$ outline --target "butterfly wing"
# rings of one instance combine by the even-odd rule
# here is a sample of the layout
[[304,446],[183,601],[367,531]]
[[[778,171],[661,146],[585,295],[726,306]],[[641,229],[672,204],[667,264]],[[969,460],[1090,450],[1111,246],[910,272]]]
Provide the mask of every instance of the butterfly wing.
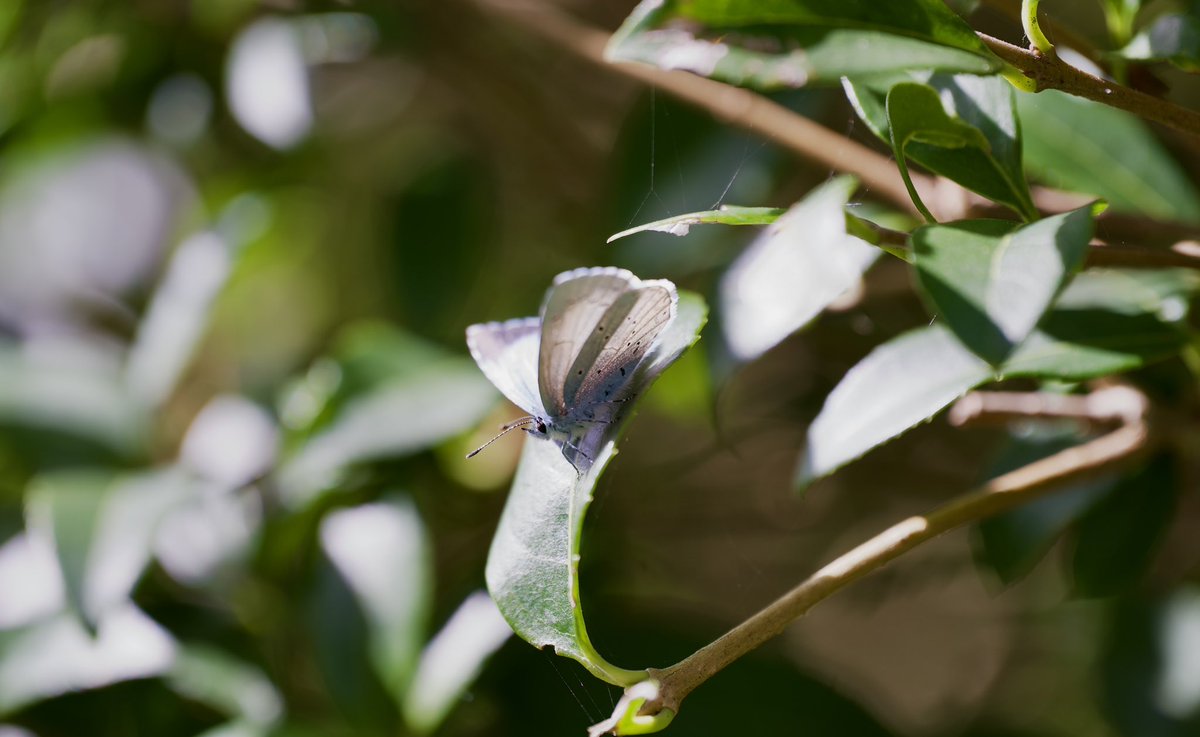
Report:
[[569,405],[585,412],[593,405],[623,398],[639,367],[659,336],[676,316],[678,297],[674,285],[667,280],[636,281],[628,291],[620,295],[596,324],[567,375],[564,390]]
[[575,392],[567,393],[568,376],[601,319],[621,296],[630,290],[639,281],[627,271],[614,268],[588,268],[562,273],[554,280],[542,309],[541,339],[538,362],[538,385],[542,404],[552,417],[564,417],[568,410],[568,396],[573,397]]
[[513,403],[531,415],[545,417],[546,413],[538,392],[538,356],[540,337],[540,319],[532,317],[473,325],[467,328],[467,343],[472,356],[487,378]]

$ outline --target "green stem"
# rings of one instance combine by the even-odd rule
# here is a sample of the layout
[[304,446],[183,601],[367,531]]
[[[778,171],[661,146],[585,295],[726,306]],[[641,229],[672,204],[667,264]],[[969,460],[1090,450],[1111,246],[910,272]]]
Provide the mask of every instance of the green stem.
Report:
[[1159,123],[1187,135],[1192,143],[1200,140],[1200,112],[1180,106],[1168,101],[1095,76],[1065,63],[1055,55],[1037,53],[980,33],[980,37],[990,50],[1006,62],[1015,67],[1036,84],[1037,90],[1055,89],[1135,114],[1145,119]]
[[1037,19],[1037,11],[1040,0],[1022,0],[1021,20],[1024,31],[1034,48],[1039,52],[1045,55],[1051,55],[1055,53],[1054,46],[1044,34]]
[[785,630],[794,621],[824,599],[920,545],[948,531],[995,515],[1029,502],[1074,481],[1108,471],[1146,453],[1152,442],[1145,419],[1146,405],[1143,395],[1125,387],[1111,388],[1113,402],[1103,419],[1124,421],[1117,430],[994,479],[982,487],[949,502],[924,515],[911,517],[893,526],[832,561],[801,584],[712,643],[670,668],[649,670],[649,677],[659,682],[658,698],[648,701],[642,712],[649,715],[665,709],[678,714],[681,701],[695,688],[739,658]]

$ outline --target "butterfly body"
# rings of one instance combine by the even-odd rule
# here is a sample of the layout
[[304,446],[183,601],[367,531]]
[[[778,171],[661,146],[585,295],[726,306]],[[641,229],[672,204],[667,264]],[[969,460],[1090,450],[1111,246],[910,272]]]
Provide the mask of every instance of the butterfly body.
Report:
[[665,280],[641,280],[624,269],[601,267],[572,270],[556,277],[544,300],[539,317],[473,325],[467,329],[467,344],[483,372],[509,400],[530,414],[505,430],[520,427],[530,434],[554,441],[576,468],[589,464],[609,428],[619,423],[625,404],[653,379],[662,368],[651,370],[659,337],[676,317],[678,297],[673,283]]

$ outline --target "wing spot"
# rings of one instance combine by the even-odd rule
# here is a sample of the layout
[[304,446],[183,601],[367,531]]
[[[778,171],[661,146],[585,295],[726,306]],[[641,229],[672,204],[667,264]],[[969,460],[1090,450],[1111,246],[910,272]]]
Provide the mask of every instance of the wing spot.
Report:
[[626,369],[623,367],[622,366],[619,370],[621,375],[624,376],[626,375]]
[[582,368],[581,370],[578,370],[577,374],[580,376],[582,376],[584,372],[583,372]]

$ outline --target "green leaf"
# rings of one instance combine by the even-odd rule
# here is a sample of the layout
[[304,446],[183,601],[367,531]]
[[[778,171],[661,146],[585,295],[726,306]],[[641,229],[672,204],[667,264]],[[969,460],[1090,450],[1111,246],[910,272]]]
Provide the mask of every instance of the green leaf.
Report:
[[269,735],[279,735],[279,730],[270,727],[243,720],[238,719],[219,725],[200,734],[195,737],[269,737]]
[[141,321],[127,359],[126,380],[129,391],[148,406],[157,406],[168,399],[191,360],[206,332],[213,306],[235,267],[239,253],[237,246],[214,232],[205,232],[189,237],[176,249]]
[[1038,378],[1076,381],[1129,371],[1176,354],[1187,344],[1188,335],[1176,326],[1164,323],[1151,314],[1129,315],[1100,310],[1076,310],[1056,309],[1050,313],[1040,326],[1010,358],[998,373],[997,378],[1025,376]]
[[869,450],[930,419],[942,409],[971,389],[992,378],[992,367],[963,346],[946,327],[937,324],[903,334],[877,347],[847,373],[827,398],[819,414],[808,429],[808,438],[798,479],[802,487],[865,454]]
[[1112,269],[1090,268],[1076,276],[1055,304],[1061,309],[1099,309],[1133,315],[1145,313],[1154,315],[1164,322],[1182,324],[1189,311],[1189,302],[1193,296],[1200,294],[1200,273],[1187,269]]
[[131,604],[107,614],[99,624],[94,635],[86,630],[74,614],[64,613],[17,630],[0,632],[0,718],[29,704],[73,691],[98,688],[123,681],[159,676],[171,668],[177,644],[168,632]]
[[1127,45],[1116,53],[1125,58],[1136,61],[1167,61],[1188,72],[1200,72],[1200,19],[1194,15],[1178,13],[1169,13],[1159,17],[1147,28],[1142,29]]
[[29,527],[32,532],[53,540],[65,583],[68,602],[90,629],[94,628],[111,609],[125,606],[139,578],[150,561],[159,524],[168,513],[199,494],[198,484],[179,468],[168,468],[118,478],[106,471],[65,471],[41,475],[32,482],[27,493]]
[[322,549],[355,597],[365,617],[368,630],[368,656],[377,675],[397,704],[401,704],[417,662],[429,612],[432,589],[432,561],[424,526],[413,504],[403,498],[363,505],[331,513],[322,522],[320,532]]
[[1167,61],[1188,72],[1200,72],[1200,6],[1193,1],[1190,12],[1165,13],[1155,18],[1151,24],[1137,33],[1126,46],[1115,53],[1127,59],[1138,61]]
[[233,718],[236,724],[256,727],[260,732],[277,722],[283,714],[282,698],[271,681],[261,670],[222,651],[205,645],[190,644],[180,646],[170,670],[163,677],[172,689],[193,701],[210,706],[222,714]]
[[[1036,219],[1037,215],[1024,177],[1019,146],[1018,127],[1013,112],[1011,86],[997,78],[961,76],[932,78],[929,84],[902,82],[892,86],[886,95],[887,128],[893,150],[914,202],[929,221],[933,219],[912,186],[906,166],[909,158],[979,194],[1012,209],[1028,220]],[[856,95],[864,119],[878,117],[877,105],[862,106],[862,95]],[[874,129],[879,128],[877,120],[870,125]]]
[[835,388],[808,430],[808,441],[797,481],[803,487],[932,417],[969,390],[992,381],[1016,376],[1077,381],[1131,370],[1178,353],[1187,342],[1187,333],[1146,313],[1131,315],[1097,309],[1053,311],[1000,368],[993,368],[961,344],[947,327],[937,324],[905,333],[878,347],[851,369]]
[[90,604],[87,590],[90,555],[96,535],[97,519],[109,496],[113,478],[112,473],[101,471],[66,471],[40,476],[32,482],[27,492],[27,517],[31,528],[53,541],[62,575],[68,603],[90,629],[96,627],[97,613]]
[[1160,455],[1138,471],[1123,478],[1114,490],[1091,509],[1080,519],[1075,532],[1071,568],[1075,594],[1086,597],[1107,596],[1129,589],[1139,581],[1157,551],[1160,542],[1173,518],[1181,485],[1172,458]]
[[1014,228],[1011,222],[991,220],[977,220],[922,227],[911,234],[918,281],[936,316],[945,320],[962,343],[993,365],[1000,365],[1029,335],[1084,260],[1094,227],[1090,206]]
[[[976,560],[990,568],[1006,586],[1025,577],[1045,556],[1066,529],[1100,497],[1111,489],[1116,480],[1109,477],[1080,482],[1059,490],[1054,493],[983,521],[977,527]],[[1079,444],[1083,439],[1075,428],[1067,431],[1053,427],[1039,430],[1033,435],[1019,436],[1013,435],[997,462],[992,465],[987,476],[993,478]]]
[[765,3],[712,0],[643,0],[613,37],[606,52],[609,60],[642,62],[668,69],[683,69],[734,84],[762,88],[799,87],[816,82],[832,83],[842,77],[910,69],[926,69],[984,74],[995,72],[1001,65],[966,24],[937,0],[895,0],[884,5],[858,0],[834,3],[827,0],[774,0]]
[[686,236],[692,225],[701,224],[746,225],[767,225],[776,221],[786,210],[780,208],[724,205],[719,209],[685,214],[667,218],[627,229],[607,238],[609,243],[632,234],[648,231],[663,232],[678,236]]
[[1094,195],[1105,199],[1115,210],[1182,222],[1200,223],[1200,194],[1177,161],[1158,141],[1136,116],[1101,104],[1052,90],[1016,96],[1021,121],[1025,165],[1034,178],[1054,187]]
[[414,732],[428,734],[434,732],[478,675],[487,659],[512,635],[512,631],[487,593],[480,591],[472,594],[464,601],[424,650],[403,703],[403,711],[407,723]]
[[[615,453],[616,439],[609,435],[591,465],[582,475],[565,459],[559,446],[545,438],[527,437],[511,491],[491,545],[486,568],[488,590],[504,618],[518,635],[538,648],[551,647],[559,654],[577,660],[598,678],[625,687],[645,678],[644,672],[622,669],[607,662],[596,652],[587,634],[579,595],[578,566],[584,515],[592,500],[595,484]],[[706,318],[706,309],[700,297],[681,292],[678,315],[662,337],[646,374],[651,377],[662,371],[696,341]]]
[[425,450],[474,426],[495,404],[496,392],[470,362],[456,358],[435,362],[347,401],[328,426],[307,441],[280,469],[277,476],[284,502],[290,506],[298,507],[311,502],[322,490],[333,488],[350,467],[356,464],[401,456]]
[[49,429],[94,440],[118,452],[134,454],[144,449],[149,421],[146,407],[130,396],[116,367],[102,357],[85,352],[62,351],[63,355],[29,355],[13,345],[0,343],[0,421],[25,426]]
[[862,275],[879,256],[880,250],[847,232],[846,204],[858,184],[852,177],[838,177],[815,189],[766,229],[733,263],[722,277],[719,290],[724,337],[735,358],[742,361],[753,360],[816,317],[833,301],[861,282]]
[[599,737],[610,734],[620,736],[650,734],[664,730],[673,721],[675,714],[673,710],[665,708],[652,715],[641,715],[640,711],[646,702],[660,697],[660,685],[657,680],[647,679],[626,688],[619,701],[615,704],[612,715],[608,718],[588,728],[588,737]]
[[1116,43],[1121,44],[1128,40],[1132,34],[1137,14],[1142,4],[1142,0],[1102,0],[1102,6],[1110,36]]

